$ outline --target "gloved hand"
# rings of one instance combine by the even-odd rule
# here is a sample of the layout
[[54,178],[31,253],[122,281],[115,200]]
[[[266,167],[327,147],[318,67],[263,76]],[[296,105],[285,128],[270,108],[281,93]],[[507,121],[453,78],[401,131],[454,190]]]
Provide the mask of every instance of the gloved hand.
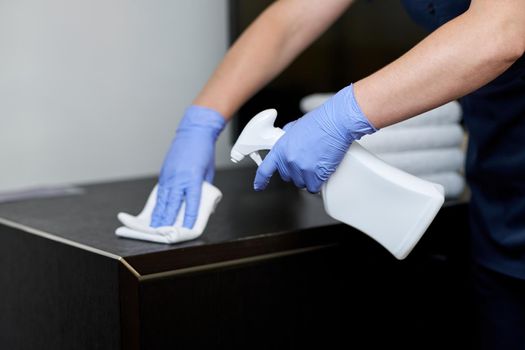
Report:
[[159,176],[157,202],[152,215],[151,227],[156,227],[173,225],[182,203],[186,201],[186,207],[183,226],[192,229],[196,220],[200,202],[202,182],[206,181],[211,183],[214,176],[214,166],[215,144],[216,140],[226,124],[225,118],[215,111],[209,108],[193,105],[187,109],[182,120],[177,128],[176,135],[166,156]]
[[320,191],[322,185],[336,169],[353,141],[359,139],[364,135],[378,131],[368,120],[359,107],[353,93],[353,85],[350,85],[340,91],[320,106],[297,120],[287,124],[284,128],[285,133],[276,143],[258,168],[254,183],[254,189],[258,191],[265,189],[273,173],[277,170],[284,181],[291,181],[299,188],[305,188],[312,193],[316,193]]

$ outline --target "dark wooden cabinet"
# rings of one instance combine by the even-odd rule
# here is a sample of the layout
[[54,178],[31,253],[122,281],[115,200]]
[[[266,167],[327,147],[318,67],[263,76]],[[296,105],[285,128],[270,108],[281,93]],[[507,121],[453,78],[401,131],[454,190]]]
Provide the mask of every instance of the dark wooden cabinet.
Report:
[[410,348],[441,348],[467,341],[466,325],[469,317],[466,203],[447,203],[413,252],[403,261],[397,260],[370,238],[348,226],[339,224],[324,214],[321,198],[295,189],[275,179],[267,191],[258,194],[251,190],[253,169],[219,171],[215,182],[225,195],[203,235],[197,240],[171,246],[117,238],[113,232],[119,225],[115,215],[120,211],[136,213],[141,209],[155,179],[142,179],[85,186],[85,194],[2,204],[0,210],[0,349],[302,349],[306,346],[327,349],[371,348],[382,346]]

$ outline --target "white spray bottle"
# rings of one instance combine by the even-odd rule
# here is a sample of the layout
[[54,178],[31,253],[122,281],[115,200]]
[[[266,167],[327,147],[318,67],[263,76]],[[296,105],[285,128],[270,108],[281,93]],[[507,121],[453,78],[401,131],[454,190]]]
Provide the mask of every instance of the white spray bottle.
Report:
[[[341,163],[322,188],[322,196],[325,209],[328,215],[363,232],[378,242],[398,259],[403,259],[409,254],[420,239],[444,203],[444,190],[441,185],[424,180],[389,165],[368,151],[357,142],[353,142]],[[231,150],[231,160],[236,163],[248,155],[259,165],[262,161],[258,151],[270,149],[285,132],[281,129],[273,126],[278,112],[274,109],[268,109],[256,114],[245,127]]]

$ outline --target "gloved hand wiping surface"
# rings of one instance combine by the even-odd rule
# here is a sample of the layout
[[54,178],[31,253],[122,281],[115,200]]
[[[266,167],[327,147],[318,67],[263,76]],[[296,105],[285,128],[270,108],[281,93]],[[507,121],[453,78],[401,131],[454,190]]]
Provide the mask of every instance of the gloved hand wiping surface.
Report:
[[204,181],[212,183],[214,175],[214,169],[215,143],[220,133],[226,125],[226,120],[221,114],[209,108],[193,105],[188,108],[176,131],[176,135],[166,156],[161,170],[158,182],[158,193],[155,207],[151,216],[151,226],[154,228],[173,225],[183,203],[186,202],[186,209],[183,221],[183,227],[190,229],[194,226],[198,216],[202,185]]

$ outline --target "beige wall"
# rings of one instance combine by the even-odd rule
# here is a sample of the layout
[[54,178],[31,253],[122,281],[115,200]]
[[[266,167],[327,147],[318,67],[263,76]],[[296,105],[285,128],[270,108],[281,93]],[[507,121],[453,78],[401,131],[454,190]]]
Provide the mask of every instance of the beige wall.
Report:
[[[227,48],[227,0],[128,0],[2,0],[0,4],[0,190],[47,184],[88,182],[156,174],[184,109],[205,82]],[[218,153],[218,165],[228,164],[229,136],[227,131],[220,142]]]

